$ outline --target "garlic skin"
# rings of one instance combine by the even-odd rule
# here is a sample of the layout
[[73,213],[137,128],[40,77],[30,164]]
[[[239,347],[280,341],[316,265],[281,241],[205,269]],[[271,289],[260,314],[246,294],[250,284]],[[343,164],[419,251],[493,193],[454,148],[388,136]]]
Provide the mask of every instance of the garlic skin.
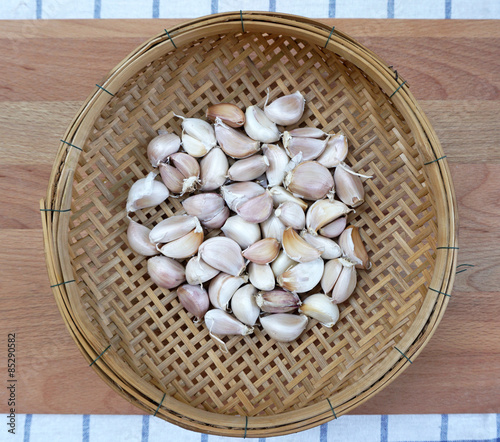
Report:
[[191,258],[188,262],[186,266],[185,273],[188,284],[193,285],[199,284],[200,285],[208,281],[214,277],[219,274],[219,270],[213,268],[203,261],[199,255]]
[[224,273],[219,273],[210,283],[208,291],[210,301],[214,307],[226,311],[230,301],[237,289],[247,281],[247,278],[229,275]]
[[288,202],[293,202],[297,204],[305,211],[308,207],[307,203],[301,199],[293,195],[288,191],[284,188],[280,186],[275,186],[270,189],[270,193],[273,199],[273,203],[276,208],[281,204]]
[[280,204],[275,211],[275,216],[279,218],[283,223],[286,227],[290,227],[296,230],[300,230],[304,229],[306,220],[304,211],[298,204],[292,201],[287,201],[287,202]]
[[321,281],[321,287],[324,293],[328,294],[332,291],[335,284],[344,266],[345,259],[339,258],[330,260],[325,263],[323,275]]
[[260,309],[255,300],[255,296],[258,290],[251,284],[246,284],[237,290],[232,297],[231,302],[231,308],[233,313],[239,321],[250,326],[254,326],[260,314]]
[[339,244],[348,259],[356,264],[356,268],[363,269],[370,269],[372,265],[370,261],[364,244],[361,238],[358,227],[352,226],[348,226],[342,233],[339,238]]
[[229,167],[227,158],[223,151],[217,147],[211,150],[200,162],[200,171],[201,191],[210,191],[215,190],[222,186],[227,179],[228,169]]
[[326,260],[330,260],[342,256],[342,250],[338,244],[334,241],[328,238],[323,237],[319,235],[314,235],[306,231],[301,231],[301,237],[303,238],[311,245],[321,252],[321,257]]
[[328,169],[315,161],[305,161],[298,165],[286,175],[284,183],[287,190],[295,196],[309,200],[321,200],[329,194],[333,194],[334,186],[333,177]]
[[215,123],[216,118],[220,118],[221,121],[227,125],[233,128],[242,127],[245,123],[245,115],[243,111],[235,105],[230,103],[220,103],[208,107],[206,113],[206,117]]
[[150,172],[147,176],[148,177],[137,180],[130,188],[127,200],[126,207],[126,212],[134,212],[137,210],[151,207],[159,205],[169,197],[169,191],[163,183],[155,180],[156,174],[154,172]]
[[185,309],[196,317],[195,322],[199,322],[203,317],[209,308],[209,297],[205,289],[197,285],[193,285],[185,284],[177,288],[177,294],[180,302]]
[[327,140],[326,146],[323,153],[318,157],[317,161],[325,167],[330,168],[335,167],[342,163],[346,157],[348,152],[348,148],[347,139],[343,134],[338,134],[331,137]]
[[209,148],[201,141],[191,136],[184,132],[182,134],[182,146],[185,152],[192,156],[192,157],[197,158],[203,157],[208,154],[212,150]]
[[232,239],[237,242],[242,249],[246,249],[261,239],[261,231],[259,225],[254,223],[250,223],[246,221],[238,215],[236,215],[228,218],[225,223],[221,228],[221,229],[225,236]]
[[265,106],[264,109],[265,115],[273,122],[282,126],[288,126],[297,123],[301,118],[303,114],[305,105],[305,99],[299,91],[296,91],[295,93],[281,97],[275,100],[270,104]]
[[308,296],[298,311],[318,321],[324,326],[330,328],[338,321],[340,314],[338,306],[332,303],[332,300],[327,296],[321,293]]
[[335,238],[339,236],[345,230],[347,223],[347,215],[337,219],[331,222],[320,229],[319,232],[322,236],[329,238]]
[[316,260],[320,257],[322,252],[315,247],[304,240],[296,231],[289,227],[288,226],[283,235],[283,249],[287,255],[289,257],[293,260],[299,262],[304,263]]
[[237,159],[248,157],[256,153],[260,150],[260,142],[250,138],[243,133],[226,125],[218,118],[216,118],[215,127],[215,132],[218,143],[225,154]]
[[361,179],[357,176],[352,174],[345,170],[345,167],[352,171],[350,167],[346,165],[342,167],[336,167],[334,174],[334,180],[336,185],[337,195],[340,199],[343,202],[347,205],[353,207],[357,207],[363,203],[365,193]]
[[283,134],[283,144],[288,155],[292,158],[301,153],[303,162],[318,158],[324,151],[327,145],[327,140],[321,140],[316,138],[296,137],[291,136],[289,132],[285,131]]
[[243,203],[256,196],[262,195],[265,191],[263,187],[258,184],[254,182],[239,182],[227,185],[221,187],[221,193],[224,200],[228,206],[231,210],[236,211],[237,207]]
[[182,201],[182,205],[183,207],[189,215],[197,217],[203,226],[221,212],[225,206],[223,198],[219,195],[215,193],[202,193],[189,197]]
[[283,234],[286,228],[286,227],[272,212],[268,219],[260,224],[263,238],[275,238],[278,242],[282,243]]
[[250,181],[256,179],[263,174],[264,174],[269,166],[269,161],[266,156],[260,155],[254,155],[244,159],[238,160],[229,168],[228,172],[228,176],[230,180],[235,181]]
[[158,250],[166,257],[178,259],[184,259],[195,255],[198,251],[199,246],[202,244],[204,237],[203,229],[199,225],[189,233],[177,239],[167,243]]
[[141,255],[146,256],[153,256],[159,254],[158,250],[156,250],[155,244],[150,241],[149,236],[151,230],[148,228],[130,219],[129,224],[127,230],[127,237],[129,245],[133,251]]
[[147,155],[150,162],[153,167],[156,167],[168,157],[172,154],[176,152],[180,149],[181,140],[176,134],[170,133],[166,133],[157,136],[150,141],[147,147]]
[[269,163],[269,166],[266,171],[266,175],[269,187],[278,186],[283,182],[285,175],[287,166],[289,162],[288,156],[284,149],[277,145],[273,144],[265,144],[262,146],[262,150]]
[[289,134],[293,137],[316,138],[322,138],[322,137],[327,135],[325,132],[320,129],[313,127],[302,127],[300,128],[296,128],[292,130],[289,131]]
[[344,203],[334,200],[325,199],[317,201],[311,205],[306,214],[306,223],[307,229],[312,235],[316,234],[319,229],[340,217],[345,215],[352,211],[352,209],[348,208]]
[[280,248],[280,243],[276,239],[272,238],[266,238],[252,244],[241,253],[248,260],[257,264],[268,264],[275,260],[278,255]]
[[204,320],[210,334],[221,335],[248,335],[253,332],[253,328],[241,323],[226,312],[219,309],[211,309],[205,315]]
[[277,289],[270,291],[259,291],[256,297],[256,302],[262,311],[269,313],[286,313],[297,309],[302,303],[298,295],[281,289]]
[[261,316],[260,321],[262,326],[269,336],[279,342],[290,342],[296,340],[306,328],[308,323],[308,318],[304,315],[296,315],[284,313],[280,313],[262,317]]
[[266,191],[260,195],[251,198],[247,201],[237,205],[236,209],[236,213],[244,219],[245,221],[253,223],[261,223],[267,220],[273,212],[273,201],[269,191]]
[[189,233],[199,225],[199,222],[196,217],[188,215],[176,215],[161,221],[149,232],[149,239],[153,244],[166,243],[177,239]]
[[274,289],[275,285],[275,279],[274,274],[269,264],[263,265],[258,264],[251,262],[248,266],[248,272],[250,281],[253,286],[260,290],[265,291],[269,291]]
[[320,282],[323,275],[324,267],[324,261],[321,257],[316,260],[304,263],[299,263],[288,269],[280,275],[277,279],[278,284],[283,288],[294,293],[304,293],[311,290]]
[[341,260],[343,267],[341,272],[333,288],[331,296],[332,302],[336,304],[346,301],[350,297],[354,291],[356,287],[356,282],[357,278],[356,269],[353,263],[351,263],[347,260]]
[[265,143],[271,143],[280,140],[280,133],[275,123],[268,118],[264,112],[257,106],[250,106],[246,108],[245,115],[246,120],[244,125],[245,131],[250,138]]
[[277,278],[288,269],[293,266],[297,264],[297,263],[287,256],[285,252],[281,251],[276,259],[272,262],[271,267],[274,274],[276,278]]
[[147,269],[152,281],[158,286],[163,288],[170,289],[177,287],[185,281],[185,271],[183,266],[176,260],[163,256],[154,256],[147,261]]
[[245,269],[245,263],[242,255],[240,246],[232,239],[224,237],[214,237],[203,242],[199,248],[199,255],[207,264],[216,269],[233,276],[239,276]]
[[201,142],[206,148],[207,152],[211,149],[217,145],[214,129],[208,122],[197,118],[187,118],[173,114],[177,117],[182,119],[182,125],[183,131],[191,137]]

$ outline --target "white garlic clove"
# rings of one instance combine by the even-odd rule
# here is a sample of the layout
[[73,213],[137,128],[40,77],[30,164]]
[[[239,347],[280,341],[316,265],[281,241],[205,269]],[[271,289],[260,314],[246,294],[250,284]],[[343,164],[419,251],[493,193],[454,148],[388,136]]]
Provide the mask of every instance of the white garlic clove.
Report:
[[159,168],[160,174],[163,182],[170,192],[174,194],[181,194],[183,189],[183,185],[184,177],[176,168],[169,164],[165,163],[160,163]]
[[203,261],[199,255],[191,258],[188,262],[185,269],[186,279],[189,285],[193,285],[198,284],[200,285],[208,281],[213,278],[218,274],[219,274],[219,270],[213,268]]
[[331,292],[344,266],[343,263],[345,260],[341,258],[337,258],[328,261],[325,263],[323,275],[321,281],[321,287],[323,292],[327,294]]
[[154,243],[150,242],[149,235],[151,231],[150,229],[130,219],[128,228],[127,229],[127,237],[130,248],[137,253],[144,256],[153,256],[159,253]]
[[196,217],[188,215],[176,215],[161,221],[153,228],[149,234],[149,239],[153,244],[166,243],[177,239],[187,234],[197,227],[199,223]]
[[268,264],[275,260],[278,255],[280,248],[280,243],[276,239],[272,238],[266,238],[256,242],[244,250],[242,253],[243,256],[250,261],[259,264]]
[[338,306],[332,303],[331,298],[321,293],[308,296],[300,306],[299,312],[319,321],[323,326],[331,328],[338,321],[340,314]]
[[250,262],[248,266],[248,272],[250,281],[253,286],[260,290],[267,291],[273,290],[275,286],[275,279],[274,274],[269,264],[262,265]]
[[156,175],[154,172],[150,172],[147,177],[138,180],[130,188],[127,200],[126,207],[127,212],[133,212],[137,210],[151,207],[159,205],[169,197],[169,189],[161,182],[155,180]]
[[330,238],[335,238],[339,236],[345,230],[347,223],[347,216],[343,216],[331,222],[320,229],[319,232],[322,236]]
[[218,229],[222,227],[228,218],[230,214],[229,208],[225,206],[212,218],[210,220],[206,220],[203,224],[207,229]]
[[304,263],[299,263],[283,272],[277,279],[278,284],[283,288],[289,291],[297,293],[304,293],[311,290],[320,282],[323,275],[324,267],[324,261],[321,257],[316,260]]
[[177,239],[167,243],[160,248],[159,249],[162,254],[170,258],[183,259],[190,257],[196,254],[200,245],[202,244],[204,238],[203,229],[199,226],[191,231],[191,232]]
[[203,120],[196,118],[187,118],[173,114],[177,117],[182,119],[182,128],[185,133],[201,142],[205,145],[207,152],[211,149],[217,145],[214,129],[211,124]]
[[228,170],[229,167],[227,158],[223,151],[217,147],[211,150],[200,162],[200,168],[201,190],[206,191],[216,190],[224,184],[227,178]]
[[193,285],[185,284],[177,288],[177,294],[180,302],[187,311],[195,316],[197,321],[201,320],[209,308],[209,297],[206,290],[198,285]]
[[330,168],[338,166],[346,157],[348,152],[348,148],[347,139],[343,134],[337,134],[337,135],[330,137],[327,141],[325,149],[323,153],[318,157],[317,161],[325,167]]
[[220,119],[216,118],[215,129],[216,138],[222,150],[231,157],[236,158],[245,158],[257,153],[260,149],[260,142],[250,138],[243,133],[224,124]]
[[214,237],[203,242],[199,248],[199,255],[207,264],[216,269],[233,276],[239,276],[244,270],[246,266],[242,255],[240,246],[232,239],[224,237]]
[[317,201],[311,205],[306,214],[306,225],[309,232],[313,234],[316,234],[318,230],[340,217],[345,215],[352,211],[352,209],[348,208],[344,203],[334,200],[325,199]]
[[300,153],[302,154],[302,161],[306,161],[315,159],[321,155],[327,146],[327,140],[322,140],[315,138],[295,137],[291,136],[289,132],[285,131],[283,134],[283,146],[291,159]]
[[296,231],[289,227],[288,226],[283,235],[283,240],[282,242],[284,251],[292,260],[303,263],[313,261],[319,258],[322,252],[307,242],[302,238],[299,235]]
[[187,153],[193,157],[198,158],[202,157],[208,154],[211,149],[208,149],[206,145],[201,141],[191,136],[184,132],[182,134],[182,147]]
[[170,156],[169,159],[170,163],[181,173],[184,178],[183,183],[182,194],[194,191],[199,184],[200,170],[200,166],[197,160],[191,156],[187,154],[182,152],[178,152]]
[[363,269],[370,269],[372,265],[370,261],[364,244],[361,238],[358,227],[352,226],[348,226],[342,233],[339,238],[339,244],[348,259],[356,264],[356,268]]
[[228,177],[233,181],[250,181],[256,179],[260,176],[265,173],[269,165],[269,162],[266,156],[260,155],[254,155],[244,159],[238,160],[229,168],[228,173]]
[[271,267],[274,274],[276,278],[277,278],[288,269],[293,266],[297,264],[297,263],[288,257],[284,251],[281,251],[276,259],[272,262]]
[[256,196],[261,195],[265,192],[265,189],[257,183],[248,181],[250,182],[239,182],[221,187],[221,193],[226,203],[231,210],[236,211],[237,207],[241,204]]
[[249,222],[256,223],[261,223],[268,219],[273,211],[273,201],[270,192],[266,191],[262,194],[254,197],[243,203],[239,204],[236,208],[236,213],[240,216],[245,220]]
[[274,238],[281,243],[286,226],[272,213],[271,214],[268,219],[260,224],[262,232],[262,236],[265,238]]
[[230,103],[220,103],[208,107],[206,113],[206,117],[212,121],[216,122],[216,118],[220,118],[222,122],[231,127],[235,128],[243,126],[245,122],[245,116],[244,112],[235,105]]
[[251,284],[246,284],[237,290],[234,294],[231,300],[231,309],[236,318],[243,323],[250,326],[254,326],[260,314],[260,309],[256,303],[255,296],[258,290]]
[[332,175],[328,169],[315,161],[306,161],[299,164],[286,175],[284,183],[287,190],[295,196],[309,200],[321,200],[329,194],[332,194],[334,189],[334,183]]
[[347,260],[342,260],[343,267],[341,272],[333,288],[331,296],[333,304],[337,304],[346,301],[350,297],[354,291],[356,287],[356,282],[357,278],[356,269],[353,263],[348,262]]
[[280,140],[280,133],[275,123],[268,118],[264,112],[257,106],[250,106],[246,108],[245,115],[246,120],[244,125],[245,131],[250,138],[265,143],[271,143]]
[[264,144],[262,147],[263,152],[269,163],[269,166],[266,171],[266,175],[269,187],[281,185],[284,179],[285,175],[286,168],[289,162],[289,158],[287,154],[284,149],[277,145],[273,144]]
[[158,286],[163,288],[170,289],[177,287],[185,281],[185,271],[183,266],[176,260],[163,256],[154,256],[148,260],[147,265],[148,273],[154,283]]
[[303,115],[305,104],[305,99],[299,91],[296,91],[295,93],[283,96],[275,100],[270,104],[265,106],[264,109],[265,115],[272,121],[279,125],[286,126],[297,123]]
[[254,223],[250,223],[246,221],[238,215],[236,215],[228,218],[225,223],[221,228],[221,229],[225,236],[232,239],[237,242],[242,249],[245,249],[261,239],[261,231],[259,225]]
[[247,277],[234,276],[223,273],[219,273],[210,283],[208,291],[210,300],[213,306],[219,309],[227,310],[230,301],[237,289],[247,281]]
[[306,231],[302,231],[301,236],[310,244],[321,252],[321,257],[326,260],[342,257],[342,250],[336,242],[331,239],[318,235],[314,235]]
[[188,214],[197,217],[203,225],[215,217],[225,206],[223,198],[219,194],[213,193],[202,193],[189,197],[182,201],[182,205]]
[[269,336],[279,342],[288,342],[295,341],[303,332],[307,328],[308,320],[305,315],[298,315],[283,313],[279,313],[277,314],[273,314],[261,317],[260,320],[262,326]]
[[346,168],[351,171],[353,170],[345,164],[343,167],[336,167],[334,174],[334,179],[336,186],[337,195],[341,201],[345,203],[345,204],[354,208],[360,205],[364,202],[364,196],[365,194],[363,185],[361,181],[360,177],[352,174],[345,170]]
[[271,195],[273,199],[273,203],[276,208],[281,204],[289,201],[294,202],[300,206],[304,211],[308,209],[308,204],[301,199],[293,195],[288,191],[284,188],[280,186],[275,186],[270,189]]
[[322,138],[327,135],[325,132],[320,129],[313,127],[303,127],[299,128],[296,128],[292,130],[289,131],[289,134],[293,137],[316,138]]
[[162,162],[169,156],[179,150],[181,141],[179,137],[175,134],[171,133],[165,133],[154,138],[150,141],[147,147],[147,156],[153,167],[156,167]]
[[300,230],[304,229],[306,220],[304,212],[300,205],[299,205],[293,201],[288,201],[279,205],[277,209],[275,210],[275,214],[286,227],[292,227],[293,229]]
[[218,309],[212,309],[207,312],[204,317],[205,323],[210,333],[210,334],[221,335],[248,335],[253,332],[253,328],[241,323],[225,311]]
[[272,313],[286,313],[297,309],[302,303],[298,295],[281,289],[275,289],[277,290],[265,291],[261,291],[257,294],[256,299],[257,304],[263,312]]

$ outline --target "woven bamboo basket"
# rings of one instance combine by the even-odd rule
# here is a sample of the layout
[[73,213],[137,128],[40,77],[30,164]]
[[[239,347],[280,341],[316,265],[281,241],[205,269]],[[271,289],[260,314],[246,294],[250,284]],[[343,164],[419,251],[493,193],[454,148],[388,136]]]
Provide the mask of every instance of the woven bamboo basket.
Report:
[[[457,252],[456,205],[450,174],[440,143],[406,83],[384,61],[344,33],[303,17],[272,13],[240,12],[214,15],[181,24],[147,41],[110,72],[107,80],[95,89],[67,130],[60,145],[45,199],[41,203],[48,271],[57,304],[73,338],[90,365],[109,386],[144,411],[194,431],[230,436],[266,437],[287,434],[316,426],[349,412],[386,386],[410,365],[434,333],[448,302],[454,279]],[[146,145],[160,128],[182,132],[176,114],[202,118],[207,105],[223,101],[243,106],[263,103],[268,87],[272,98],[299,90],[306,96],[306,110],[299,126],[317,126],[328,132],[344,131],[350,143],[348,161],[356,171],[375,176],[366,182],[366,202],[352,216],[352,222],[360,228],[374,267],[359,272],[357,292],[341,306],[341,319],[332,330],[311,321],[305,333],[295,343],[278,344],[258,328],[252,336],[227,338],[228,353],[222,352],[202,324],[195,324],[176,299],[176,293],[156,287],[147,275],[145,258],[134,253],[127,244],[125,202],[131,184],[152,170],[146,156]],[[148,227],[183,210],[179,199],[169,199],[159,207],[137,212],[135,218]]]

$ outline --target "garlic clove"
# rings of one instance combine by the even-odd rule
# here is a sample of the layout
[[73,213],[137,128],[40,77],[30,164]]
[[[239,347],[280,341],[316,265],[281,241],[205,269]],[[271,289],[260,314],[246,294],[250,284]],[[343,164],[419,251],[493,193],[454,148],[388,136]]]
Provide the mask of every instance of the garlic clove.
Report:
[[203,143],[206,148],[207,152],[211,149],[217,145],[214,129],[211,124],[201,119],[195,118],[187,118],[173,114],[177,117],[182,119],[182,127],[184,132],[190,136]]
[[163,288],[170,289],[177,287],[185,281],[185,271],[183,266],[176,260],[163,256],[154,256],[147,261],[147,269],[152,281],[158,286]]
[[182,205],[188,214],[197,217],[204,226],[206,222],[208,222],[221,212],[221,211],[225,206],[223,198],[219,195],[215,193],[202,193],[189,197],[182,201]]
[[159,169],[162,180],[165,185],[171,193],[181,194],[183,190],[183,186],[184,176],[176,168],[169,164],[165,163],[159,163]]
[[306,231],[302,231],[301,236],[311,245],[317,249],[321,251],[321,257],[326,260],[342,257],[342,250],[338,244],[334,241],[328,238],[318,235],[314,235]]
[[322,138],[326,135],[327,135],[325,132],[320,129],[313,127],[302,127],[300,128],[296,128],[292,130],[289,131],[289,133],[292,137],[315,138]]
[[210,301],[214,307],[224,310],[227,310],[229,303],[236,290],[247,281],[247,277],[234,276],[223,273],[219,273],[210,283],[208,291]]
[[338,306],[332,303],[331,298],[321,293],[308,296],[300,306],[299,312],[319,321],[323,326],[331,328],[338,321],[340,314]]
[[320,229],[319,232],[322,236],[330,238],[336,238],[345,230],[347,222],[347,216],[343,216],[331,222]]
[[183,259],[190,257],[196,254],[200,245],[202,244],[204,237],[203,230],[200,226],[194,229],[189,233],[177,239],[167,243],[160,248],[159,249],[162,254],[170,258]]
[[198,285],[193,285],[185,284],[177,288],[177,294],[180,302],[185,309],[196,317],[196,322],[200,321],[208,310],[209,308],[209,297],[206,290]]
[[250,138],[243,133],[224,124],[220,119],[216,118],[215,129],[217,140],[222,150],[231,157],[236,158],[245,158],[254,154],[260,150],[260,142]]
[[238,160],[229,168],[228,173],[228,177],[233,181],[250,181],[256,179],[260,176],[265,173],[269,165],[269,161],[266,156],[260,155],[254,155],[244,159]]
[[356,207],[360,205],[364,202],[364,198],[365,192],[360,177],[352,174],[345,170],[345,168],[352,171],[350,167],[346,165],[342,167],[336,167],[334,174],[334,179],[336,186],[337,195],[343,203],[344,202],[347,206]]
[[289,291],[297,293],[304,293],[310,291],[320,282],[323,275],[324,267],[324,261],[321,257],[316,260],[304,263],[299,263],[288,269],[280,275],[277,279],[278,284],[283,288]]
[[216,190],[224,184],[227,179],[228,169],[229,167],[227,158],[223,151],[217,147],[211,150],[200,162],[201,191],[205,191]]
[[346,301],[351,295],[354,291],[356,287],[356,283],[357,277],[355,265],[346,260],[342,260],[343,267],[341,272],[333,288],[331,296],[333,304],[337,304]]
[[281,289],[275,289],[277,290],[265,291],[260,291],[256,297],[256,302],[262,311],[269,313],[285,313],[290,312],[298,308],[302,304],[298,295]]
[[144,256],[153,256],[159,254],[154,243],[150,242],[149,235],[151,231],[150,229],[136,222],[129,218],[129,225],[127,229],[127,237],[130,248],[137,253]]
[[208,229],[218,229],[222,227],[228,218],[230,214],[229,208],[225,206],[212,218],[211,219],[204,222],[203,225]]
[[208,154],[211,149],[208,149],[206,145],[201,141],[191,136],[184,132],[182,134],[182,147],[187,153],[193,157],[197,158],[202,157]]
[[348,259],[356,264],[356,268],[363,269],[370,269],[372,265],[370,261],[364,244],[361,238],[358,227],[352,226],[348,226],[342,233],[339,238],[339,244]]
[[304,211],[308,209],[308,204],[301,199],[296,197],[284,188],[280,186],[275,186],[270,189],[271,195],[273,199],[274,207],[278,207],[281,204],[289,201],[294,202],[300,206]]
[[248,266],[248,272],[250,281],[253,286],[260,290],[267,291],[273,290],[275,286],[275,279],[274,274],[269,264],[262,265],[250,262]]
[[257,264],[268,264],[275,260],[278,255],[280,248],[280,243],[276,239],[272,238],[266,238],[256,242],[244,250],[241,254],[248,260]]
[[250,106],[246,108],[245,115],[246,120],[244,126],[245,131],[250,138],[266,143],[271,143],[280,140],[280,133],[275,123],[268,118],[264,112],[257,106]]
[[249,182],[240,182],[223,186],[221,188],[221,193],[226,203],[231,210],[236,211],[236,208],[241,204],[256,196],[261,195],[265,192],[265,189],[257,183],[248,181]]
[[221,229],[225,236],[232,239],[237,242],[242,249],[245,249],[261,239],[261,231],[259,225],[254,223],[250,223],[246,221],[238,215],[236,215],[228,218],[225,223],[221,228]]
[[256,196],[241,204],[237,205],[236,209],[236,213],[240,216],[245,220],[249,222],[256,223],[261,223],[268,219],[271,214],[273,210],[273,201],[271,196],[269,192],[265,191],[263,194]]
[[150,141],[147,147],[147,156],[153,167],[156,167],[162,162],[169,156],[179,150],[181,141],[179,137],[175,134],[171,133],[165,133],[154,138]]
[[283,145],[290,158],[292,158],[301,153],[303,162],[315,159],[321,155],[327,146],[327,140],[321,140],[316,138],[296,137],[291,136],[289,132],[285,131],[283,134]]
[[332,194],[334,189],[334,183],[332,175],[328,169],[315,161],[306,161],[299,164],[286,175],[284,183],[287,190],[295,196],[309,200],[321,200],[329,194]]
[[262,147],[263,152],[269,163],[269,166],[266,171],[266,175],[269,187],[277,186],[281,185],[281,184],[284,179],[286,171],[286,168],[289,162],[289,158],[287,154],[284,149],[277,145],[273,144],[264,144]]
[[293,266],[297,264],[297,263],[288,257],[284,251],[281,251],[276,259],[272,262],[271,267],[274,274],[276,278],[277,278],[288,269]]
[[161,221],[153,228],[149,234],[149,239],[153,244],[166,243],[180,238],[195,229],[199,223],[196,217],[188,215],[176,215]]
[[260,309],[255,300],[255,296],[258,290],[251,284],[246,284],[237,290],[231,298],[231,309],[236,318],[243,323],[250,326],[254,326],[260,314]]
[[233,276],[239,276],[244,270],[246,266],[242,255],[240,246],[232,239],[224,237],[214,237],[203,242],[199,248],[199,255],[207,264],[216,269]]
[[340,258],[330,260],[325,263],[323,275],[321,281],[321,287],[323,292],[327,294],[331,292],[343,268],[343,264],[344,260]]
[[283,313],[279,313],[261,317],[260,320],[262,326],[269,336],[279,342],[288,342],[295,341],[303,332],[307,326],[308,320],[305,315],[298,315]]
[[213,278],[218,274],[219,274],[219,270],[213,268],[203,261],[199,255],[191,258],[188,262],[185,269],[186,279],[189,285],[193,285],[198,284],[200,285],[208,281]]
[[268,219],[260,224],[262,232],[262,236],[265,238],[274,238],[281,243],[286,226],[272,213],[271,214]]
[[230,127],[235,128],[243,126],[245,122],[245,115],[243,111],[235,105],[230,103],[220,103],[208,107],[206,113],[206,117],[212,121],[216,122],[216,118],[220,118],[221,121]]
[[127,212],[133,212],[137,210],[151,207],[159,205],[169,197],[169,189],[161,182],[155,180],[156,175],[154,172],[150,172],[147,176],[148,177],[137,180],[130,188],[127,200],[126,207]]
[[298,204],[292,201],[288,201],[279,205],[275,212],[276,217],[278,217],[286,227],[290,227],[297,230],[301,230],[304,229],[306,220],[304,211]]
[[199,184],[200,170],[200,166],[197,160],[191,156],[187,154],[182,152],[178,152],[170,156],[169,160],[173,165],[184,177],[183,184],[182,194],[194,191]]
[[253,328],[241,323],[225,311],[217,309],[213,309],[206,312],[204,319],[210,334],[221,335],[248,335],[253,332]]
[[347,214],[353,210],[349,208],[344,204],[339,201],[333,200],[325,199],[317,201],[311,205],[306,214],[306,222],[307,230],[314,235],[320,229],[338,218]]
[[270,104],[264,107],[265,115],[272,121],[279,125],[286,126],[297,123],[303,115],[305,104],[305,99],[299,91],[296,91],[295,93],[283,96],[275,100]]
[[292,260],[303,263],[313,261],[319,258],[322,252],[307,242],[302,238],[299,235],[296,231],[289,227],[288,226],[283,235],[283,240],[282,242],[284,251]]
[[317,161],[325,167],[330,168],[338,166],[346,157],[348,152],[348,148],[347,139],[343,134],[337,134],[337,135],[330,137],[327,141],[325,149],[323,153],[318,157]]

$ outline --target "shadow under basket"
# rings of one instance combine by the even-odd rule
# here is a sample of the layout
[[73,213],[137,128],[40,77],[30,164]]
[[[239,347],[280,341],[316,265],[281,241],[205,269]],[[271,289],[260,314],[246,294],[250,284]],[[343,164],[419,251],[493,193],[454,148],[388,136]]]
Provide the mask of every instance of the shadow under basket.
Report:
[[[373,53],[342,32],[306,18],[275,13],[237,12],[213,15],[181,24],[147,41],[120,63],[86,101],[66,132],[53,167],[46,199],[41,202],[47,264],[55,298],[69,331],[90,365],[109,386],[142,410],[190,430],[233,437],[269,437],[300,431],[340,417],[377,393],[407,368],[431,338],[446,308],[453,285],[457,251],[456,203],[449,169],[436,134],[410,92],[408,84]],[[146,155],[146,146],[161,128],[181,134],[180,120],[172,114],[203,118],[207,106],[224,101],[240,106],[263,105],[268,87],[273,98],[299,90],[306,98],[305,114],[297,126],[315,126],[329,133],[342,131],[349,140],[348,162],[357,171],[374,177],[365,181],[366,201],[351,216],[351,223],[360,227],[373,267],[359,272],[357,290],[341,307],[340,321],[330,330],[312,320],[297,342],[283,344],[272,340],[258,326],[251,336],[226,337],[227,353],[222,352],[203,324],[194,324],[193,317],[182,308],[174,292],[159,288],[147,277],[146,260],[128,247],[126,200],[131,185],[152,170]],[[170,198],[158,207],[135,212],[134,219],[149,227],[169,216],[184,213],[180,199]]]

